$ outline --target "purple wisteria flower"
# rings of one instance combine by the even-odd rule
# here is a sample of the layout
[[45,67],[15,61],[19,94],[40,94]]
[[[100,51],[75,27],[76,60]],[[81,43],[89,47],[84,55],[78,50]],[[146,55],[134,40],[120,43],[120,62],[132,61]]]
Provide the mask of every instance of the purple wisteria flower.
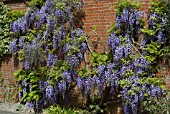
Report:
[[121,19],[121,15],[120,17],[117,13],[116,15],[116,28],[119,29],[120,29]]
[[53,98],[54,93],[54,89],[53,86],[48,86],[46,89],[46,98],[50,99]]
[[130,13],[127,8],[124,8],[121,16],[121,20],[122,22],[127,23],[129,19],[129,15]]
[[63,78],[67,81],[65,82],[71,83],[72,81],[71,73],[67,71],[64,71],[62,74]]
[[20,38],[19,40],[19,44],[20,48],[23,48],[25,44],[24,40],[25,42],[25,38]]
[[105,65],[101,64],[103,65],[98,66],[97,68],[98,72],[98,76],[102,76],[103,72],[104,74]]
[[10,50],[12,53],[16,53],[18,49],[17,46],[17,39],[15,39],[12,43],[11,41],[9,48],[10,46]]
[[58,83],[59,92],[63,95],[65,95],[66,89],[67,89],[66,84],[66,82],[64,81],[62,81]]
[[58,58],[57,56],[53,54],[49,54],[48,57],[47,66],[50,66],[48,67],[55,65],[56,65]]
[[76,81],[78,88],[83,89],[83,85],[84,81],[80,76],[76,79]]
[[24,64],[24,68],[27,70],[31,69],[30,68],[30,62],[29,61],[25,61]]
[[67,59],[68,62],[70,66],[74,67],[78,65],[79,63],[79,59],[74,55],[70,55],[72,56],[68,56]]
[[124,47],[122,45],[121,47],[117,47],[115,51],[114,60],[118,61],[119,60],[123,57],[124,49]]
[[117,37],[115,33],[113,33],[109,36],[108,41],[108,45],[110,49],[114,52],[116,48],[117,47],[121,44],[121,40]]
[[83,35],[83,30],[82,29],[78,29],[76,32],[78,36],[79,37]]

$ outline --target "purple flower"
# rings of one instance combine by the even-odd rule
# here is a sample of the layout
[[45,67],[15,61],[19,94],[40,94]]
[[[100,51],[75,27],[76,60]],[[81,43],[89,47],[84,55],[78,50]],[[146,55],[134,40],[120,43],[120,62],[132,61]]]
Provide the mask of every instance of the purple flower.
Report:
[[140,63],[142,67],[147,67],[148,65],[148,63],[145,58],[141,57],[140,59]]
[[64,81],[58,83],[59,92],[63,95],[65,95],[66,89],[66,82]]
[[78,59],[75,55],[70,55],[72,56],[68,56],[67,59],[68,62],[70,66],[74,67],[78,65],[79,64],[79,60]]
[[54,12],[55,17],[56,15],[57,21],[61,23],[61,22],[65,22],[66,15],[65,14],[62,10],[58,9],[57,8]]
[[48,32],[52,31],[56,23],[57,22],[53,21],[55,20],[49,17],[47,19],[47,31],[50,31]]
[[124,114],[132,114],[131,109],[130,111],[130,106],[126,104],[125,103],[123,108],[124,110]]
[[133,30],[133,26],[135,21],[135,18],[133,12],[131,15],[130,13],[129,22],[130,26],[130,30]]
[[23,34],[26,33],[28,27],[27,26],[27,21],[26,20],[22,20],[19,24],[19,26],[21,30],[21,31]]
[[58,58],[57,56],[53,54],[49,54],[48,57],[47,66],[50,66],[48,67],[55,65],[56,65]]
[[69,71],[64,71],[62,74],[63,78],[69,83],[73,82],[72,81],[71,73],[67,72]]
[[150,14],[150,17],[148,23],[149,23],[149,27],[150,29],[154,29],[155,23],[156,19],[157,21],[158,15],[154,12]]
[[68,43],[66,43],[63,48],[64,52],[69,53],[71,45]]
[[40,80],[39,81],[39,85],[40,91],[43,91],[45,89],[44,85],[44,81]]
[[17,46],[17,39],[14,40],[14,41],[10,43],[10,50],[12,53],[16,53],[18,49]]
[[47,98],[50,99],[53,97],[55,96],[53,96],[54,94],[54,90],[53,86],[48,86],[46,89],[46,93],[45,93]]
[[120,17],[117,13],[116,15],[116,28],[119,29],[120,29],[121,19],[121,15]]
[[22,49],[25,44],[24,42],[25,40],[25,38],[20,38],[19,41],[19,45]]
[[79,76],[76,80],[76,81],[78,88],[83,89],[83,83],[84,83],[83,79]]
[[30,68],[30,62],[26,61],[24,63],[24,68],[27,70],[31,69]]
[[86,51],[88,48],[86,43],[82,43],[80,47],[80,50],[82,53]]
[[124,54],[126,59],[129,55],[133,54],[132,53],[132,46],[130,45],[126,45],[124,49]]
[[27,91],[26,85],[25,87],[24,85],[22,92],[23,90],[23,95],[25,95]]
[[158,43],[160,43],[164,41],[165,41],[165,37],[162,31],[160,30],[159,30],[157,38],[158,38]]
[[38,34],[37,37],[37,41],[40,41],[41,37],[41,34]]
[[83,54],[79,52],[78,54],[77,52],[77,56],[81,62],[82,59],[83,61]]
[[126,42],[126,44],[132,44],[132,39],[131,39],[129,34],[125,34]]
[[117,47],[115,51],[114,60],[118,61],[119,60],[123,57],[124,47],[122,45],[121,47]]
[[18,22],[19,23],[18,21],[14,21],[16,22],[11,23],[11,31],[15,33],[19,33],[20,29]]
[[86,96],[90,91],[91,90],[93,85],[94,85],[94,83],[90,77],[89,77],[85,79],[83,85],[84,83],[84,92]]
[[147,40],[148,39],[144,38],[141,43],[141,48],[144,48],[146,46]]
[[78,29],[76,32],[78,36],[79,37],[83,35],[83,30],[82,29]]
[[106,65],[101,64],[103,65],[101,65],[97,67],[99,77],[100,75],[101,77],[104,72],[105,66]]
[[121,21],[125,23],[127,23],[129,18],[129,14],[130,14],[127,8],[124,8],[121,16]]
[[108,41],[108,45],[110,49],[114,52],[116,48],[117,47],[121,44],[121,40],[117,37],[115,33],[113,33],[109,36]]

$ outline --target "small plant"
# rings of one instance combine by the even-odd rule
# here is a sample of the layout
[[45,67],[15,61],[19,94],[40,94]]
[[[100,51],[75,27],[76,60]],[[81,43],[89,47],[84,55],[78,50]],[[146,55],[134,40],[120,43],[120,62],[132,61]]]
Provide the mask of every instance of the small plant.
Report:
[[59,106],[54,106],[56,107],[53,106],[49,107],[47,110],[46,108],[46,113],[49,114],[91,114],[85,111],[72,109],[70,108],[62,108]]
[[9,79],[8,82],[10,84],[8,84],[4,82],[4,79],[1,72],[0,74],[0,84],[1,90],[3,97],[3,102],[7,102],[16,101],[17,96],[17,92],[16,91],[18,87],[17,86],[14,82],[14,78]]

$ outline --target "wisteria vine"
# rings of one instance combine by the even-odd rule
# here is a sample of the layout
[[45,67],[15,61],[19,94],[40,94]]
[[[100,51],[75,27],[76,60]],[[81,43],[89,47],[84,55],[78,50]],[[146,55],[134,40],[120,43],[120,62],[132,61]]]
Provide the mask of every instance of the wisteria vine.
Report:
[[[31,9],[26,13],[24,17],[19,19],[11,24],[11,30],[13,33],[14,40],[10,45],[10,49],[12,53],[18,53],[19,57],[23,62],[24,70],[18,71],[14,75],[18,79],[20,88],[19,97],[22,103],[24,103],[28,106],[33,107],[35,110],[45,108],[51,105],[59,104],[59,99],[62,96],[65,101],[68,102],[68,92],[72,87],[77,86],[83,93],[84,97],[88,100],[88,98],[96,95],[102,100],[98,101],[100,107],[105,103],[104,99],[109,95],[118,95],[121,99],[124,109],[124,114],[136,114],[140,112],[140,107],[144,101],[150,100],[164,95],[164,91],[162,87],[163,81],[155,77],[156,71],[158,64],[157,60],[159,60],[166,51],[164,49],[168,43],[168,35],[167,31],[168,15],[166,14],[160,16],[159,12],[155,12],[153,9],[149,14],[148,27],[144,28],[145,22],[143,19],[147,17],[145,13],[140,11],[136,2],[120,2],[117,11],[115,25],[111,30],[108,39],[108,43],[109,53],[100,54],[96,52],[91,52],[91,51],[87,43],[87,38],[82,29],[77,27],[75,23],[75,13],[82,10],[82,5],[83,1],[75,0],[47,0],[44,6],[39,9]],[[82,69],[81,62],[86,61],[85,54],[89,49],[91,56],[90,63],[86,63],[86,67]],[[152,46],[157,45],[157,49],[150,51]],[[141,44],[139,40],[143,33]],[[161,53],[155,53],[159,51]]]

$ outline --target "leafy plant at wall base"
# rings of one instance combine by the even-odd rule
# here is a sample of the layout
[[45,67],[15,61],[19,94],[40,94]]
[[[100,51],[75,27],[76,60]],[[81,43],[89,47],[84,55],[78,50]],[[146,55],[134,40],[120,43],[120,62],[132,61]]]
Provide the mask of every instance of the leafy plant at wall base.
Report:
[[8,82],[10,84],[8,84],[4,82],[4,79],[1,72],[0,74],[0,82],[1,92],[3,96],[3,102],[8,102],[17,101],[17,95],[16,91],[18,87],[16,86],[14,78],[9,79]]
[[68,108],[62,108],[59,106],[52,106],[46,109],[47,114],[90,114],[90,113],[83,110],[79,110]]

